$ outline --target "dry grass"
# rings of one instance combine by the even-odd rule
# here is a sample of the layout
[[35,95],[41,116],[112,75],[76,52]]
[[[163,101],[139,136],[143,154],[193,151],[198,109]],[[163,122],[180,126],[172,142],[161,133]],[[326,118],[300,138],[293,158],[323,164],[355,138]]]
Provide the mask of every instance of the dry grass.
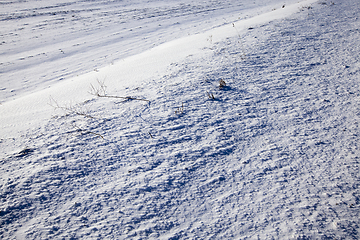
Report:
[[214,93],[211,93],[207,92],[208,98],[212,100],[215,100],[215,98],[213,94]]
[[221,89],[225,87],[226,85],[226,83],[222,78],[219,82],[219,88]]
[[177,110],[175,110],[175,114],[183,114],[184,112],[184,105],[182,102],[182,106],[177,108]]

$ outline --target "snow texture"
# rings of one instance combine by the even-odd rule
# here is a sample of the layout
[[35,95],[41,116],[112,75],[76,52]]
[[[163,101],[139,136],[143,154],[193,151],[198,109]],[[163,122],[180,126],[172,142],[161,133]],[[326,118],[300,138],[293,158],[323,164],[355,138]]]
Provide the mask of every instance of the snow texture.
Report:
[[[125,57],[140,53],[162,43],[219,26],[226,24],[239,18],[246,18],[267,11],[272,7],[279,6],[278,0],[268,0],[240,1],[228,0],[223,1],[215,0],[198,1],[186,0],[154,0],[150,1],[138,0],[133,1],[125,0],[98,0],[86,1],[64,0],[34,0],[22,1],[0,1],[0,37],[0,72],[2,77],[0,101],[16,96],[25,95],[30,91],[35,91],[45,88],[59,81],[91,71],[113,63]],[[287,0],[286,2],[294,3],[298,0]]]
[[[14,59],[10,65],[2,64],[1,84],[19,89],[20,95],[4,92],[0,113],[1,126],[0,131],[0,238],[8,239],[360,239],[360,173],[359,169],[360,99],[360,6],[357,0],[339,1],[268,2],[268,12],[261,1],[250,8],[253,15],[243,19],[235,13],[247,4],[239,3],[232,13],[236,17],[225,24],[220,16],[231,10],[232,1],[206,1],[182,4],[176,1],[164,2],[156,1],[147,8],[145,2],[107,1],[68,1],[45,9],[27,2],[0,3],[7,8],[20,6],[29,10],[1,16],[11,29],[13,21],[24,21],[31,12],[48,23],[43,34],[65,33],[58,43],[72,41],[65,23],[56,30],[56,21],[48,14],[53,7],[57,14],[75,14],[74,34],[84,35],[83,23],[89,23],[89,42],[99,41],[99,46],[85,43],[84,50],[74,50],[73,56],[47,61],[48,54],[37,58],[29,69],[34,78],[31,89],[21,88],[22,82],[11,79],[11,74],[32,79],[22,70],[25,63]],[[114,12],[137,9],[123,17],[131,26],[142,16],[151,28],[135,34],[126,33],[121,41],[110,37],[113,27],[104,38],[97,39],[95,21],[99,21],[99,28],[112,24]],[[79,73],[93,65],[88,48],[98,57],[112,53],[115,60],[128,53],[107,52],[118,46],[117,40],[128,49],[129,56],[92,72],[69,78],[72,72]],[[54,84],[52,77],[37,80],[44,61],[46,73],[64,70],[64,79]],[[17,40],[5,34],[1,31],[6,41],[18,41],[18,46],[13,46],[15,58],[29,39]],[[153,47],[138,39],[150,35],[151,43],[160,32],[164,31],[165,43],[158,37]],[[170,37],[181,26],[191,33],[189,37]],[[175,30],[168,20],[185,20],[189,14],[191,18]],[[192,23],[200,20],[209,24],[192,31]],[[156,21],[169,24],[169,28],[155,29]],[[87,4],[94,7],[93,11],[79,11]],[[53,40],[47,50],[59,48]],[[93,16],[94,12],[105,17],[98,19]],[[50,83],[50,88],[34,91],[41,88]],[[104,46],[109,40],[114,46]],[[218,17],[210,20],[212,12]],[[191,16],[197,12],[201,17]],[[137,43],[144,44],[135,49]]]

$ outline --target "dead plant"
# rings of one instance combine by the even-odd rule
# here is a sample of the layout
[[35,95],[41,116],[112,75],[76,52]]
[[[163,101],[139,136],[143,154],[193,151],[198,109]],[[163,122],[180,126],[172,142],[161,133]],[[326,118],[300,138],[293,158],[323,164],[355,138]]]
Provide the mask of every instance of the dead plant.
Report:
[[120,96],[108,95],[107,92],[107,87],[104,82],[104,81],[97,80],[97,81],[99,85],[96,89],[91,83],[90,86],[91,90],[88,92],[91,94],[98,97],[115,98],[129,100],[147,101],[149,102],[149,100],[145,99],[141,99],[128,96],[124,97]]
[[175,110],[175,114],[183,114],[184,112],[184,105],[182,102],[182,106],[177,108],[177,110]]
[[211,93],[207,92],[208,98],[212,100],[215,100],[215,98],[213,94],[214,93]]
[[226,87],[226,83],[222,78],[219,82],[219,88],[221,89],[225,87]]
[[102,138],[103,140],[104,138],[101,134],[97,133],[84,129],[81,128],[76,125],[77,124],[72,123],[72,125],[76,132],[78,132],[82,134],[82,135],[91,134]]
[[95,117],[89,114],[89,110],[85,108],[80,104],[73,105],[71,104],[62,106],[58,104],[58,103],[51,95],[50,97],[50,101],[49,105],[51,106],[55,109],[60,109],[64,111],[66,116],[73,115],[73,114],[76,115],[83,116],[89,118],[94,119]]

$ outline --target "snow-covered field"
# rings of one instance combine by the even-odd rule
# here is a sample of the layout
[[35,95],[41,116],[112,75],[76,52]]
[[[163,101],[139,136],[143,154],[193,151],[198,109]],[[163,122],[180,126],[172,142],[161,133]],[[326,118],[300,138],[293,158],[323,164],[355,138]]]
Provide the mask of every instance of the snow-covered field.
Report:
[[30,1],[1,1],[0,94],[0,238],[5,239],[360,239],[360,213],[359,126],[360,122],[360,5],[357,0],[257,1],[99,1]]
[[[47,87],[55,82],[74,76],[95,70],[125,57],[140,53],[162,43],[233,22],[234,20],[248,18],[280,6],[279,0],[254,0],[250,1],[218,0],[195,1],[189,0],[154,0],[150,1],[138,0],[94,0],[90,1],[62,0],[14,0],[0,1],[0,71],[1,75],[0,102],[9,97],[16,96]],[[297,0],[285,0],[288,4],[297,2]]]

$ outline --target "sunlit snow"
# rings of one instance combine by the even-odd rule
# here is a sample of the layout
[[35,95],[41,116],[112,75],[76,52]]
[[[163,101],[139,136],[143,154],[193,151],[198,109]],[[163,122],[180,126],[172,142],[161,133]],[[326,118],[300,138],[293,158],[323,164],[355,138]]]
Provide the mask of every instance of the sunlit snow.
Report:
[[2,1],[0,13],[0,102],[0,238],[5,239],[359,239],[360,215],[359,127],[360,33],[360,6],[356,0],[342,1],[278,1],[116,1],[29,1]]

